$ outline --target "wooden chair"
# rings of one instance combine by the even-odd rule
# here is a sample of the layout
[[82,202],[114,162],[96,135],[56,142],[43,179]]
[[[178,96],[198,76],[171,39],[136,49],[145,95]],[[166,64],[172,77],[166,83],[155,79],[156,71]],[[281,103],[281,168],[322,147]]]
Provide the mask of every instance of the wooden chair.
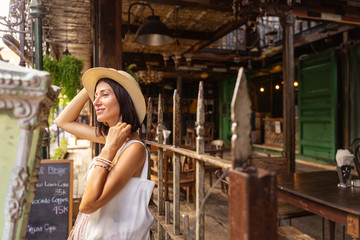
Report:
[[[210,143],[210,148],[208,149],[208,153],[213,156],[215,156],[221,158],[223,157],[224,145],[224,141],[220,139],[216,140],[212,140]],[[217,170],[221,170],[221,168],[205,163],[205,174],[209,174],[209,178],[210,188],[212,185],[212,176]],[[225,191],[225,185],[224,187],[222,182],[222,190]]]
[[211,142],[214,138],[214,133],[215,123],[213,122],[205,122],[204,125],[204,136],[205,146],[209,146]]
[[[190,202],[190,197],[194,200],[195,194],[195,167],[194,160],[185,156],[180,156],[180,189],[184,189],[186,193],[186,198],[187,202]],[[169,151],[164,151],[164,164],[163,175],[164,197],[165,200],[169,200],[169,188],[172,188],[173,184],[173,171],[172,166],[173,152]],[[151,172],[151,180],[155,182],[156,185],[158,185],[158,170],[157,166],[158,164],[158,160],[157,156],[152,158],[152,162],[150,170]]]
[[188,121],[186,124],[186,134],[183,138],[184,140],[184,144],[187,146],[195,146],[196,142],[196,136],[195,123],[192,121]]

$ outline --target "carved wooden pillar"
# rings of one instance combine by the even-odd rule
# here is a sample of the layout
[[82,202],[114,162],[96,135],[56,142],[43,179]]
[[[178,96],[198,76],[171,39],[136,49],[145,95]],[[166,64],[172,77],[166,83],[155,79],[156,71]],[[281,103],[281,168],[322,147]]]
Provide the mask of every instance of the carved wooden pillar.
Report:
[[232,155],[233,167],[229,173],[230,180],[229,191],[229,239],[252,240],[264,239],[275,240],[276,236],[277,221],[276,223],[277,211],[276,180],[275,174],[260,169],[246,168],[248,161],[251,156],[250,134],[251,128],[250,120],[251,116],[251,102],[247,87],[247,81],[242,67],[239,71],[231,105],[232,131]]
[[[180,234],[180,156],[178,153],[174,153],[173,156],[173,226],[174,234],[176,235]],[[180,134],[178,126],[179,126],[180,114],[180,97],[176,88],[173,95],[173,143],[174,147],[180,147],[180,137],[179,139]]]
[[[200,240],[205,239],[205,212],[204,207],[202,204],[203,199],[205,195],[205,184],[204,186],[205,178],[205,163],[201,161],[196,161],[196,231],[195,235],[196,240]],[[203,82],[200,82],[199,85],[198,98],[196,128],[196,154],[205,154],[204,133],[205,111],[204,101]]]
[[[164,193],[163,192],[164,188],[163,187],[163,180],[164,156],[163,152],[164,152],[162,148],[158,148],[157,152],[158,156],[158,209],[158,214],[160,215],[164,215],[165,213]],[[158,101],[158,117],[157,115],[158,124],[157,129],[158,143],[162,144],[163,142],[163,107],[161,94],[159,94]],[[161,240],[165,239],[165,232],[163,227],[162,227],[160,222],[158,220],[158,239]]]
[[231,148],[233,160],[233,168],[243,167],[247,164],[252,152],[251,140],[250,136],[251,132],[251,100],[248,91],[247,84],[247,80],[245,76],[244,69],[240,68],[238,73],[237,80],[235,87],[231,104],[231,108],[232,130]]
[[47,121],[50,108],[53,104],[57,96],[57,92],[51,88],[51,78],[48,73],[35,70],[31,70],[6,63],[0,61],[0,131],[2,135],[0,147],[0,175],[1,179],[0,184],[0,189],[7,189],[7,192],[0,192],[0,205],[4,207],[4,211],[0,211],[0,225],[4,229],[0,229],[3,234],[2,239],[23,239],[26,232],[28,216],[31,203],[34,197],[35,185],[38,179],[37,175],[40,157],[39,152],[41,144],[43,124]]

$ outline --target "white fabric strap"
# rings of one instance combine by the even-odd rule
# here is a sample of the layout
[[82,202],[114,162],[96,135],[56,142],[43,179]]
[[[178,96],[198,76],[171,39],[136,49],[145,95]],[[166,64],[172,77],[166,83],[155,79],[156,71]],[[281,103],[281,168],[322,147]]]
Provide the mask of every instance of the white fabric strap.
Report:
[[148,162],[148,158],[147,149],[144,143],[138,140],[129,140],[120,151],[117,155],[113,164],[114,167],[120,156],[125,149],[131,144],[136,142],[142,144],[144,147],[146,151],[146,159],[141,173],[140,178],[145,178],[146,180],[147,176]]

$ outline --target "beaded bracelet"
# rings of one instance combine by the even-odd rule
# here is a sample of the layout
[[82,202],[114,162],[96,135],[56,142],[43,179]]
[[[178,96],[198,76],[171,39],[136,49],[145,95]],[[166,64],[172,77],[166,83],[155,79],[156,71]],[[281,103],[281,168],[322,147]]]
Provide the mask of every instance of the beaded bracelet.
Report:
[[101,167],[106,170],[109,171],[110,169],[105,166],[99,164],[95,164],[95,166],[97,166]]
[[97,162],[101,162],[109,166],[110,168],[112,165],[112,163],[109,163],[101,159],[97,159],[95,161]]
[[102,160],[102,161],[106,162],[111,165],[112,163],[113,162],[109,160],[101,157],[96,156],[98,157],[94,157],[94,159]]

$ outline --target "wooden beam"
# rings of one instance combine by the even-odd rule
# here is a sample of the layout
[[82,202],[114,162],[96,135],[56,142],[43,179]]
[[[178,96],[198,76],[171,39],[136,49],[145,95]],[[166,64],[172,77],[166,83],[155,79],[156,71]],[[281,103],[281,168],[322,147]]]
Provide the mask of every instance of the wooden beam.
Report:
[[154,3],[174,6],[191,8],[204,9],[209,9],[227,12],[232,12],[232,4],[233,0],[224,0],[220,1],[212,0],[207,1],[191,0],[144,0],[144,2]]
[[[205,40],[210,38],[216,33],[214,32],[206,32],[192,31],[181,29],[181,31],[180,31],[177,29],[169,29],[170,32],[174,38],[186,39],[201,40]],[[128,34],[135,34],[136,32],[140,26],[141,25],[133,25],[132,23],[129,27],[127,24],[123,24],[122,28],[124,29],[123,35]]]
[[236,20],[227,23],[220,27],[219,26],[219,30],[214,33],[211,38],[207,39],[208,40],[203,40],[199,42],[192,47],[186,51],[186,53],[190,53],[195,52],[217,40],[223,36],[227,34],[237,28],[244,24],[244,20]]

